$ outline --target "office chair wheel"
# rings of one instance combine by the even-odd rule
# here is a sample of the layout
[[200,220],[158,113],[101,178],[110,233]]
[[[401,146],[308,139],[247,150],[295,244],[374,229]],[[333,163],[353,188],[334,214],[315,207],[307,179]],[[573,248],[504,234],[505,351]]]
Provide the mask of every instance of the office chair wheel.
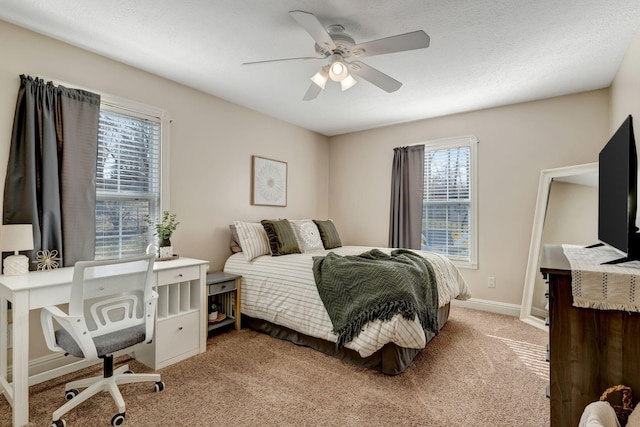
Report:
[[67,400],[71,400],[76,396],[79,394],[79,390],[75,389],[71,389],[65,392],[65,399]]
[[124,413],[119,413],[113,416],[111,420],[111,424],[114,426],[120,426],[124,423],[125,419],[125,413],[123,412]]
[[154,392],[160,392],[164,390],[165,386],[163,382],[161,381],[159,381],[154,384]]
[[67,421],[63,420],[52,421],[51,427],[66,427],[66,422]]

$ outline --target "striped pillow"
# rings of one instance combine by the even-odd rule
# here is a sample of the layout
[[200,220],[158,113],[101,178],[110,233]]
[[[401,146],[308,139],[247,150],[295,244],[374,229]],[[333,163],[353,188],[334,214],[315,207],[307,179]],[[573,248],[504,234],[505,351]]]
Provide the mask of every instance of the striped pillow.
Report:
[[269,255],[271,252],[267,235],[263,226],[259,223],[250,223],[237,221],[233,221],[238,235],[239,243],[248,262],[261,255]]
[[314,222],[317,226],[319,230],[324,249],[331,249],[343,246],[342,245],[341,240],[338,233],[334,223],[331,219],[323,221],[319,220],[314,220]]
[[230,248],[233,254],[234,253],[242,252],[242,247],[240,246],[238,234],[234,224],[230,224],[229,227],[231,232],[230,243]]

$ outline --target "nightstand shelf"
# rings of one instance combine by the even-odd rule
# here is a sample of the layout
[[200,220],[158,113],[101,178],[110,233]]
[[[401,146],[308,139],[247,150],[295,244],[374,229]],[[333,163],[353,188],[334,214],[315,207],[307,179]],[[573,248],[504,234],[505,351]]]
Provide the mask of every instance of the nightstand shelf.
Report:
[[233,317],[228,317],[223,320],[215,323],[209,322],[208,325],[208,330],[209,332],[213,331],[217,329],[220,329],[227,326],[235,323],[235,318]]
[[207,274],[206,281],[207,290],[208,308],[214,300],[220,306],[219,311],[228,317],[216,323],[208,322],[208,333],[235,323],[235,329],[240,331],[241,325],[240,319],[241,307],[240,302],[241,280],[241,276],[233,274],[221,272],[212,272]]

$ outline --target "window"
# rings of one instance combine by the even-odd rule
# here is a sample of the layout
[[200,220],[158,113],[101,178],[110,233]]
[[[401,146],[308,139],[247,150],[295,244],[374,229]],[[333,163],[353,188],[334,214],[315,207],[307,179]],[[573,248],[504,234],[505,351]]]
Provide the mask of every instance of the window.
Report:
[[477,268],[477,255],[476,158],[477,139],[473,136],[467,136],[429,142],[425,143],[422,243],[422,249],[445,254],[459,266]]
[[163,132],[163,114],[151,115],[120,106],[113,105],[103,100],[99,118],[99,126],[96,189],[96,259],[107,259],[144,254],[147,245],[152,239],[153,231],[146,222],[146,216],[157,217],[161,209],[161,144]]

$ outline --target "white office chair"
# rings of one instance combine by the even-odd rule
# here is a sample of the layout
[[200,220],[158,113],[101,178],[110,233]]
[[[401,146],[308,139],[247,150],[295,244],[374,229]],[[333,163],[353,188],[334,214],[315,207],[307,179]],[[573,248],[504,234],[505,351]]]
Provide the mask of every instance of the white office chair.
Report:
[[[68,315],[55,306],[42,308],[41,321],[48,349],[90,360],[104,359],[103,376],[74,381],[65,385],[65,396],[69,401],[53,413],[52,427],[62,427],[67,424],[60,417],[81,403],[101,391],[108,391],[116,402],[118,413],[112,417],[111,424],[117,427],[125,421],[125,404],[117,384],[151,381],[155,382],[154,391],[162,391],[164,387],[159,374],[133,374],[126,365],[113,371],[113,353],[143,342],[147,343],[152,341],[155,311],[158,295],[153,289],[153,255],[118,260],[100,261],[82,261],[75,264]],[[53,318],[63,327],[54,331]],[[79,393],[77,388],[86,388],[83,392]]]

